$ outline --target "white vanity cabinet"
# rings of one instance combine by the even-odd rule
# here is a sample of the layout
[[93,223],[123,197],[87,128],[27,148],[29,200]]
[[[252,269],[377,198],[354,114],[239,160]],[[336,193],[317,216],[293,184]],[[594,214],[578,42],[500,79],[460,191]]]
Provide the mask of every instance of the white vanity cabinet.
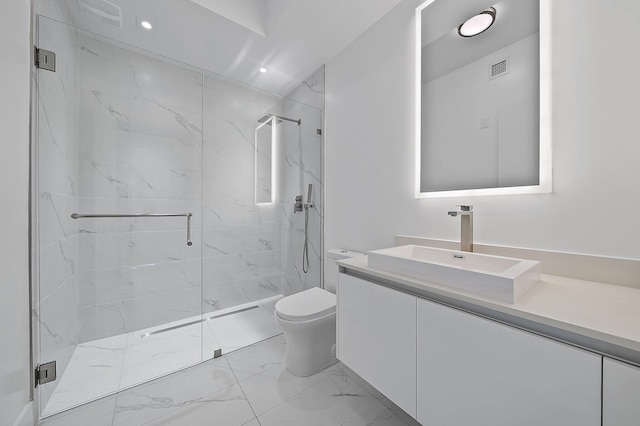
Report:
[[410,415],[416,417],[416,297],[355,277],[340,273],[337,294],[337,358]]
[[425,425],[454,426],[466,425],[483,426],[505,426],[509,425],[528,426],[598,426],[601,421],[601,356],[471,314],[419,298],[417,305],[418,362],[417,367],[417,420]]
[[603,421],[602,426],[636,426],[640,425],[640,368],[613,360],[605,357],[603,361]]

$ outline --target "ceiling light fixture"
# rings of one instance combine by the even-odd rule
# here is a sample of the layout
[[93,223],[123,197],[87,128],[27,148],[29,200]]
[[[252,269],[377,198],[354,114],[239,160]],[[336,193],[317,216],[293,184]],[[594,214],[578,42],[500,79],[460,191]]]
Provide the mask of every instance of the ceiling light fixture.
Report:
[[147,30],[151,30],[153,27],[153,26],[149,21],[145,20],[144,20],[140,22],[140,26],[145,29]]
[[260,67],[259,70],[259,72],[264,74],[265,73],[267,72],[267,68],[265,67]]
[[496,8],[491,7],[470,18],[458,27],[458,34],[463,37],[474,37],[484,32],[494,24],[496,17]]

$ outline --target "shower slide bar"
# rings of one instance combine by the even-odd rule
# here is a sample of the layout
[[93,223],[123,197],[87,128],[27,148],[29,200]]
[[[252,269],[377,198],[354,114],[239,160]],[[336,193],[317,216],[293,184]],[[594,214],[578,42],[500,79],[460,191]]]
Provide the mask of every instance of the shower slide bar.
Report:
[[71,219],[90,218],[124,218],[147,217],[187,217],[186,235],[187,241],[187,246],[192,246],[191,235],[191,219],[193,215],[192,213],[178,213],[174,214],[170,213],[153,213],[131,214],[84,214],[75,213],[71,214]]

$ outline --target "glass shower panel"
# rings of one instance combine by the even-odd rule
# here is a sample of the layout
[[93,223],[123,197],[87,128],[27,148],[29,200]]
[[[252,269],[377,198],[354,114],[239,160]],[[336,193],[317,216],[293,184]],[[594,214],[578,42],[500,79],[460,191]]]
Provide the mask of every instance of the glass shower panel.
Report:
[[[322,152],[322,109],[284,98],[205,73],[204,109],[203,254],[203,311],[210,320],[206,324],[223,354],[281,333],[274,317],[274,305],[281,297],[314,286],[320,286],[322,277],[321,240],[322,185],[321,180]],[[275,136],[272,140],[274,156],[270,164],[275,172],[271,184],[275,197],[273,204],[256,197],[256,170],[261,168],[256,162],[256,131],[271,115],[286,116],[293,121],[276,118],[270,121],[275,128]],[[308,242],[310,266],[307,273],[303,273],[302,254],[304,243],[305,213],[293,213],[294,196],[304,194],[305,203],[309,184],[313,184],[311,200],[313,206],[308,212]],[[294,121],[302,120],[300,125]]]
[[[37,225],[38,279],[39,362],[57,361],[58,380],[39,387],[40,415],[46,416],[203,361],[203,337],[211,354],[214,350],[208,330],[203,336],[202,311],[202,72],[110,42],[41,16],[38,20],[38,46],[56,52],[57,71],[38,70],[37,141]],[[187,245],[187,216],[138,217],[142,214],[191,214],[191,246]],[[95,215],[72,219],[72,213]],[[133,217],[109,217],[115,214]]]
[[[283,122],[278,125],[279,141],[282,161],[280,169],[281,216],[282,266],[282,293],[286,296],[314,287],[321,287],[323,276],[323,242],[322,235],[324,192],[322,177],[323,148],[322,123],[322,109],[296,100],[300,98],[310,100],[300,95],[300,91],[309,92],[309,83],[305,82],[287,98],[282,101],[282,112],[284,116],[302,120],[300,127]],[[301,195],[304,202],[312,205],[300,212],[294,212],[293,205],[295,197]],[[308,200],[309,185],[311,185],[310,200]],[[324,100],[321,94],[321,105]],[[323,77],[323,69],[319,72]],[[314,81],[313,75],[309,80]]]
[[279,108],[280,97],[205,72],[204,116],[203,245],[203,308],[206,317],[212,317],[206,324],[224,353],[281,333],[273,319],[272,306],[281,295],[280,205],[276,203],[255,203],[255,132],[265,114]]

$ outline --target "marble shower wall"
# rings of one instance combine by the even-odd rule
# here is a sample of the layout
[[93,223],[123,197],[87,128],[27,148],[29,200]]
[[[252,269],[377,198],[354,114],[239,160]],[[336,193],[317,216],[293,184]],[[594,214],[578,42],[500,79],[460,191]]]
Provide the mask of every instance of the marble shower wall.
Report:
[[[35,173],[37,214],[34,218],[34,227],[37,231],[35,256],[37,267],[33,291],[34,321],[39,325],[35,328],[36,352],[39,362],[57,361],[57,372],[59,376],[63,374],[79,341],[77,300],[78,286],[78,259],[77,246],[78,236],[76,223],[68,216],[77,209],[78,197],[78,119],[79,105],[78,82],[78,34],[74,28],[43,17],[38,17],[39,47],[57,52],[57,72],[41,70],[37,71],[38,94],[36,128],[37,136]],[[39,401],[41,408],[46,405],[58,382],[53,382],[39,387]]]
[[203,240],[203,258],[204,312],[210,312],[274,296],[281,294],[281,262],[280,217],[278,205],[255,205],[254,170],[255,131],[259,119],[268,112],[279,114],[281,98],[277,96],[206,73],[204,96],[204,121]]
[[[282,101],[281,108],[284,116],[296,119],[300,118],[302,122],[300,126],[285,122],[279,124],[281,150],[280,155],[280,211],[282,251],[282,270],[283,274],[282,289],[283,294],[288,295],[313,287],[320,287],[323,279],[323,199],[324,189],[322,172],[323,162],[323,135],[317,133],[317,129],[323,129],[324,99],[324,66],[315,72],[294,90]],[[305,212],[293,213],[294,196],[301,195],[306,203],[309,184],[312,184],[312,197],[313,209],[309,210],[308,227],[308,250],[309,266],[308,273],[304,273],[302,269],[305,219]]]
[[78,306],[80,318],[80,341],[85,342],[191,317],[201,313],[201,265],[202,99],[202,72],[107,43],[81,34],[79,50],[80,62],[80,132],[78,210],[84,213],[192,213],[192,247],[186,247],[186,218],[79,219],[78,256]]

